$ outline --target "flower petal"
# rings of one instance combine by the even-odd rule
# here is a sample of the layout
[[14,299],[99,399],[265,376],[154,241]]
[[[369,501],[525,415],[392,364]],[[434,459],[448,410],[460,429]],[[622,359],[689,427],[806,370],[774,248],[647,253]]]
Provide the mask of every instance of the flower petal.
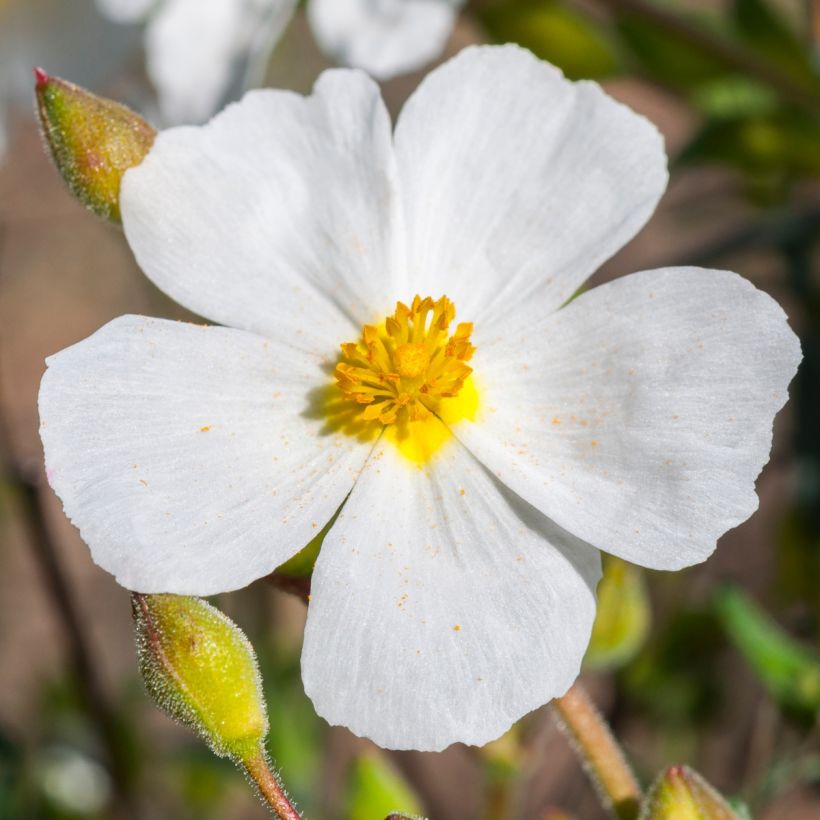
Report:
[[713,551],[717,537],[748,518],[758,506],[753,484],[770,452],[773,417],[787,399],[787,389],[800,360],[800,345],[777,302],[734,273],[690,268],[643,271],[593,289],[558,312],[544,317],[535,306],[520,312],[502,335],[477,339],[476,373],[481,382],[482,408],[479,417],[454,429],[457,435],[500,480],[576,536],[635,563],[657,569],[675,569],[703,561]]
[[462,319],[479,323],[503,318],[511,309],[537,298],[540,310],[547,312],[562,305],[595,269],[644,225],[664,190],[668,176],[662,139],[652,124],[606,95],[595,82],[569,83],[557,69],[516,46],[468,48],[428,76],[406,104],[397,124],[395,141],[408,229],[409,270],[418,282],[414,292],[435,296],[444,293],[454,300]]
[[408,462],[382,438],[326,538],[314,572],[302,660],[303,682],[318,712],[333,724],[341,724],[385,747],[439,750],[456,741],[480,745],[500,735],[519,717],[566,691],[577,676],[595,614],[595,587],[600,577],[599,552],[560,529],[501,485],[454,439],[423,471]]
[[201,128],[177,128],[161,133],[144,162],[124,175],[121,205],[126,236],[144,272],[163,290],[190,309],[213,320],[280,339],[324,354],[391,308],[397,198],[389,119],[375,83],[359,71],[325,71],[308,99],[285,91],[253,91]]
[[129,23],[142,20],[156,4],[159,0],[96,0],[96,4],[102,14],[110,19],[119,23]]
[[242,331],[129,316],[115,320],[87,339],[49,358],[40,393],[41,432],[49,481],[91,549],[94,560],[131,590],[206,595],[237,588],[265,575],[305,545],[331,517],[350,490],[373,444],[328,431],[310,391],[326,377],[315,357]]
[[215,112],[239,74],[261,32],[270,28],[280,32],[291,17],[295,3],[291,0],[166,0],[152,17],[146,31],[146,47],[148,72],[159,93],[160,110],[167,123],[202,123]]
[[418,69],[435,59],[443,51],[455,23],[458,11],[464,0],[343,0],[310,0],[307,7],[308,17],[315,36],[321,48],[343,64],[361,68],[377,78],[384,80]]

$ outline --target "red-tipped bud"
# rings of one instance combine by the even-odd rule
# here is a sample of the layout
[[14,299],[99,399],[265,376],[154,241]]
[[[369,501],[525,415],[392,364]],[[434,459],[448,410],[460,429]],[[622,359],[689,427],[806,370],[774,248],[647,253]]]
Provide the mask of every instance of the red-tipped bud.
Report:
[[76,198],[101,217],[114,222],[120,222],[119,194],[122,177],[126,170],[140,163],[152,145],[156,135],[155,129],[141,117],[126,107],[115,102],[95,95],[66,81],[48,76],[42,68],[35,68],[37,108],[45,140],[55,164]]
[[698,774],[687,766],[677,765],[669,768],[657,779],[647,797],[641,816],[641,820],[738,820],[738,816],[720,794]]

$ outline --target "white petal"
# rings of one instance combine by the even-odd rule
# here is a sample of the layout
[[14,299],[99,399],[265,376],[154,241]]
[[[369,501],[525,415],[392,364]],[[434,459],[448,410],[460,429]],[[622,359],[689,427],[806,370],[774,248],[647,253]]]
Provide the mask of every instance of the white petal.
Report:
[[159,0],[96,0],[97,7],[106,17],[119,23],[128,23],[142,20],[154,6],[156,6]]
[[424,471],[404,461],[391,444],[378,444],[325,541],[314,572],[302,660],[304,688],[321,716],[385,747],[439,750],[456,741],[480,745],[502,734],[516,719],[566,691],[577,676],[594,618],[596,585],[600,577],[599,551],[567,534],[501,485],[453,439]]
[[315,36],[321,48],[341,63],[363,69],[379,79],[386,79],[421,68],[442,53],[455,23],[458,10],[465,0],[310,0],[307,7],[308,17]]
[[409,272],[419,294],[435,296],[445,293],[454,301],[462,319],[479,323],[503,318],[511,308],[531,302],[534,293],[543,312],[561,306],[595,269],[644,225],[664,190],[668,174],[661,136],[650,122],[608,97],[596,83],[565,81],[559,70],[516,46],[468,48],[426,78],[401,112],[395,138],[408,230]]
[[362,73],[337,69],[323,74],[310,98],[283,91],[253,91],[201,128],[177,128],[161,133],[144,163],[124,175],[121,203],[126,236],[144,272],[162,289],[185,306],[217,322],[289,340],[308,349],[326,352],[359,333],[362,322],[378,320],[391,305],[397,196],[389,119],[375,84]]
[[493,473],[537,508],[582,539],[640,565],[673,570],[705,560],[720,535],[748,518],[758,506],[754,483],[770,452],[773,417],[787,399],[787,388],[800,361],[800,345],[779,305],[740,276],[722,271],[682,268],[636,273],[587,292],[558,312],[544,317],[535,306],[519,312],[495,339],[484,336],[476,340],[475,370],[481,384],[481,412],[475,422],[463,422],[455,432]]
[[166,0],[152,18],[146,33],[147,70],[158,91],[160,107],[164,120],[169,123],[199,123],[210,117],[219,106],[262,29],[271,28],[281,31],[293,11],[294,0]]
[[245,332],[129,316],[114,320],[88,339],[51,357],[40,390],[41,429],[48,479],[90,548],[94,559],[129,589],[203,595],[238,588],[268,573],[306,544],[331,517],[351,488],[372,445],[327,431],[312,402],[313,392],[328,380],[316,357]]

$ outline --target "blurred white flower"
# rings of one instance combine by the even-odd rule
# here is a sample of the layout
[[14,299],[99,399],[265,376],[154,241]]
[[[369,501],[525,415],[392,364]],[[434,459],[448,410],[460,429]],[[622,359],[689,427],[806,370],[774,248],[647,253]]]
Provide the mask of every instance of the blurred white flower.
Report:
[[96,815],[105,809],[113,794],[109,775],[101,765],[76,749],[64,746],[52,746],[45,750],[36,765],[36,773],[42,789],[51,802],[63,811],[75,815]]
[[421,68],[442,53],[452,31],[464,0],[309,0],[307,11],[313,32],[322,49],[343,65],[362,68],[378,79],[386,79]]
[[[120,23],[146,22],[145,44],[148,73],[158,92],[161,116],[168,123],[202,123],[220,106],[241,67],[271,50],[286,26],[297,4],[294,0],[97,0],[98,6],[110,18]],[[464,0],[310,0],[306,11],[321,49],[343,64],[362,68],[382,80],[420,68],[442,52]]]
[[167,123],[198,123],[207,120],[223,102],[237,76],[260,50],[268,52],[289,21],[298,0],[144,0],[97,0],[98,7],[111,19],[125,23],[146,22],[145,46],[148,75],[157,89],[161,118]]
[[440,749],[456,741],[484,744],[528,711],[565,692],[577,675],[593,623],[600,547],[645,567],[675,569],[705,560],[721,534],[745,520],[758,506],[753,484],[770,451],[773,420],[801,357],[798,342],[776,302],[734,273],[685,267],[636,273],[569,299],[593,271],[643,227],[664,190],[668,178],[662,140],[654,127],[589,82],[572,83],[519,47],[469,48],[428,76],[405,105],[394,132],[375,83],[358,70],[323,73],[310,98],[273,90],[252,92],[204,126],[162,132],[144,162],[124,175],[121,204],[125,234],[145,274],[180,303],[227,328],[126,316],[49,360],[39,399],[48,478],[99,563],[130,589],[206,595],[240,587],[273,571],[341,511],[326,537],[313,576],[302,663],[304,684],[320,715],[390,748]]

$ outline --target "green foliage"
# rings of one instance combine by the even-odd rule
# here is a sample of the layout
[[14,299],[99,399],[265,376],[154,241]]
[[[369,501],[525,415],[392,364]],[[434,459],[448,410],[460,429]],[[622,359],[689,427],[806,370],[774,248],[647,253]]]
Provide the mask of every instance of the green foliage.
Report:
[[820,714],[820,656],[795,641],[787,635],[737,587],[725,586],[715,596],[716,608],[724,628],[731,641],[751,667],[764,685],[786,712],[796,717],[814,721]]
[[812,66],[808,50],[805,44],[786,23],[779,13],[765,0],[735,0],[733,11],[733,23],[741,41],[754,50],[755,54],[767,58],[772,64],[809,90],[813,87],[819,93],[818,77]]
[[346,818],[350,820],[372,820],[394,814],[409,816],[422,814],[418,799],[398,772],[390,765],[382,754],[375,752],[358,756],[351,767]]
[[643,570],[616,557],[604,556],[604,575],[597,589],[598,608],[590,642],[584,661],[586,668],[603,669],[613,669],[624,665],[635,656],[644,644],[649,633],[651,618],[651,610]]
[[[687,94],[704,83],[713,81],[723,76],[727,72],[724,63],[714,55],[693,45],[690,39],[683,33],[674,31],[660,25],[654,20],[631,13],[622,13],[617,16],[617,28],[623,45],[629,53],[633,67],[650,79],[673,89]],[[698,19],[697,24],[704,25],[703,19]]]
[[688,730],[711,719],[720,702],[719,680],[709,673],[712,663],[723,643],[721,632],[714,614],[709,609],[676,609],[664,624],[655,628],[652,638],[635,660],[622,671],[621,680],[625,694],[633,704],[655,721],[659,732],[672,732],[684,729]]
[[490,6],[483,15],[483,22],[489,34],[498,42],[517,42],[540,57],[560,67],[567,76],[573,79],[583,78],[602,79],[614,75],[620,67],[618,51],[610,35],[601,25],[574,9],[554,0],[515,0]]

